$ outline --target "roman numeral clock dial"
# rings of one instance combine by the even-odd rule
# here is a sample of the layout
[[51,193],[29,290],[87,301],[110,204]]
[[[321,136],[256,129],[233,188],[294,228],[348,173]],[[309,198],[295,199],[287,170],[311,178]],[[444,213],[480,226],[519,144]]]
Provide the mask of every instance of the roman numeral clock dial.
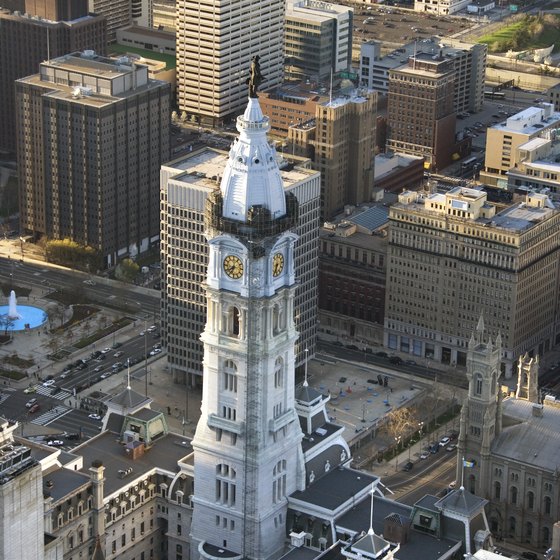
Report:
[[284,258],[282,254],[280,253],[276,253],[273,257],[272,266],[272,270],[274,278],[275,277],[279,276],[282,272],[284,267]]
[[239,279],[243,274],[243,264],[240,258],[234,255],[229,255],[224,258],[223,264],[223,268],[227,276],[233,279]]

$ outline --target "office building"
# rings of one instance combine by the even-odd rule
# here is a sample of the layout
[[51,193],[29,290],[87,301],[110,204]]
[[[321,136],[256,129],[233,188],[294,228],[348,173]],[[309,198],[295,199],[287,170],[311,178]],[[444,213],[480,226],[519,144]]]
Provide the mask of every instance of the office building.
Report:
[[153,0],[153,27],[175,33],[176,5],[175,0]]
[[381,57],[381,44],[375,41],[369,41],[362,44],[360,48],[360,85],[374,90],[382,94],[387,94],[389,90],[389,77],[390,71],[402,65],[411,56],[423,54],[430,56],[441,56],[452,61],[455,76],[454,89],[454,108],[457,114],[468,111],[477,112],[481,110],[484,99],[484,89],[487,60],[487,45],[466,43],[456,39],[433,37],[419,42],[415,41],[408,43]]
[[105,267],[112,267],[123,257],[136,255],[149,249],[159,238],[159,172],[161,164],[169,156],[170,84],[149,79],[147,66],[133,63],[127,58],[111,59],[98,56],[92,51],[83,51],[41,63],[39,74],[16,81],[16,118],[18,134],[18,164],[20,172],[20,222],[22,230],[36,237],[45,236],[50,239],[68,239],[93,248],[99,253]]
[[353,9],[349,7],[316,0],[290,0],[287,5],[285,24],[285,78],[289,80],[304,80],[316,83],[323,82],[328,86],[331,75],[349,71],[352,60]]
[[375,92],[363,90],[356,90],[345,96],[341,96],[326,102],[316,104],[315,119],[291,126],[288,137],[297,152],[310,155],[315,169],[321,172],[321,221],[330,219],[343,210],[346,204],[360,204],[371,200],[374,181],[374,161],[377,96]]
[[101,54],[105,54],[107,41],[106,30],[106,22],[102,16],[87,13],[87,7],[79,2],[72,3],[56,1],[33,2],[29,1],[14,3],[11,11],[3,1],[4,9],[0,9],[0,150],[15,154],[16,148],[15,105],[15,81],[36,72],[41,62],[49,58],[54,58],[79,50],[91,49]]
[[538,137],[518,146],[517,165],[507,172],[507,190],[513,192],[519,191],[523,192],[536,191],[549,194],[552,199],[560,200],[560,155],[557,150],[556,143],[546,138]]
[[498,539],[543,550],[553,546],[553,529],[560,516],[560,499],[557,481],[558,457],[560,453],[560,440],[557,428],[560,418],[560,401],[548,395],[540,402],[538,385],[539,358],[526,355],[520,356],[517,371],[517,391],[504,395],[499,379],[502,342],[500,335],[491,337],[484,327],[484,313],[468,345],[467,372],[469,383],[468,394],[461,413],[461,425],[458,443],[457,480],[462,476],[460,465],[465,458],[464,481],[465,489],[489,500],[487,512],[490,529]]
[[130,26],[132,23],[132,0],[88,0],[88,7],[89,11],[105,16],[107,24],[107,39],[108,43],[112,43],[116,41],[116,33],[117,29]]
[[526,352],[536,355],[544,353],[560,342],[560,237],[557,232],[560,225],[560,212],[545,195],[531,193],[523,201],[504,207],[489,203],[485,191],[464,187],[455,187],[445,193],[430,194],[407,192],[399,196],[399,203],[390,207],[389,243],[387,259],[387,292],[385,320],[385,347],[445,364],[465,366],[469,341],[480,314],[484,314],[488,334],[494,337],[501,333],[502,344],[501,369],[511,379],[517,357]]
[[248,89],[247,82],[251,60],[258,55],[264,79],[260,89],[268,90],[278,86],[282,82],[284,29],[284,4],[275,0],[262,0],[256,3],[250,0],[238,0],[232,3],[221,0],[214,5],[202,0],[177,0],[176,36],[177,40],[177,98],[180,112],[186,112],[189,119],[204,124],[217,125],[233,119],[244,110]]
[[435,170],[443,168],[451,163],[455,147],[455,131],[456,113],[454,107],[455,72],[452,61],[439,55],[433,56],[422,53],[409,58],[407,63],[389,71],[388,105],[387,114],[387,138],[386,149],[424,157],[430,169]]
[[[202,371],[203,349],[200,337],[207,319],[207,307],[203,287],[208,261],[208,250],[204,234],[204,217],[207,200],[219,185],[228,155],[208,147],[163,165],[161,172],[161,190],[162,320],[162,327],[169,365],[174,381],[183,383],[187,375],[191,376],[191,383],[199,382]],[[299,219],[294,230],[300,237],[295,249],[295,273],[299,283],[295,297],[296,327],[300,335],[296,347],[296,365],[304,364],[306,347],[310,356],[314,355],[317,323],[317,242],[319,223],[319,198],[320,178],[317,172],[303,166],[289,165],[279,157],[281,178],[287,192],[295,195],[299,204]]]
[[383,345],[383,324],[385,313],[385,299],[388,208],[379,204],[368,208],[360,208],[350,215],[346,215],[337,222],[326,222],[320,231],[319,274],[319,320],[321,332],[342,338],[364,349],[373,344]]
[[512,116],[508,117],[505,121],[488,128],[487,132],[484,168],[480,173],[480,180],[488,184],[506,189],[508,184],[508,173],[522,163],[526,155],[526,149],[522,149],[522,145],[527,145],[532,139],[556,140],[556,131],[560,126],[560,113],[554,111],[554,105],[547,103],[542,103],[538,106],[530,107]]

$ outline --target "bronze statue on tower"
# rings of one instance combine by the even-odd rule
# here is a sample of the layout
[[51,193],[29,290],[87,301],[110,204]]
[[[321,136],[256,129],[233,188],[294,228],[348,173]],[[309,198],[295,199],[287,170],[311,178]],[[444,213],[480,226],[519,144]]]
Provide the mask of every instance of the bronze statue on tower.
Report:
[[246,82],[249,86],[249,98],[256,98],[258,97],[257,93],[259,85],[264,81],[264,77],[260,70],[260,66],[259,62],[260,58],[259,55],[255,55],[251,61],[250,74],[249,78],[247,78]]

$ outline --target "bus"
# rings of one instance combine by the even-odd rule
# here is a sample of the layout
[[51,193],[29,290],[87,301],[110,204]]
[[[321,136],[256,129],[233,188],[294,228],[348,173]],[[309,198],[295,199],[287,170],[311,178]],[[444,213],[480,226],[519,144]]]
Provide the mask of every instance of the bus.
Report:
[[463,170],[467,169],[471,167],[477,162],[477,158],[475,157],[471,157],[461,162],[461,169]]
[[505,93],[501,92],[485,91],[483,96],[487,99],[496,100],[504,100],[505,98]]

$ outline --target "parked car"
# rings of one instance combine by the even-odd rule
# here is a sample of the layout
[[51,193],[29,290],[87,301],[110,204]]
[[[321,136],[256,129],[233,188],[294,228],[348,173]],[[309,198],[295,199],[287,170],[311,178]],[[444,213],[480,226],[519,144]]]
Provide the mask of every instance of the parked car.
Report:
[[118,358],[124,354],[124,352],[122,351],[117,351],[113,356],[113,357]]
[[442,438],[439,443],[440,447],[444,447],[447,446],[450,442],[450,437],[446,436]]
[[423,460],[427,459],[429,457],[430,453],[427,451],[425,451],[420,454],[420,459]]
[[78,433],[70,433],[65,436],[67,440],[80,440],[80,434]]
[[389,358],[389,362],[394,365],[400,365],[404,362],[403,361],[400,357],[396,356],[392,356]]
[[33,413],[37,412],[40,408],[40,407],[39,403],[36,403],[29,408],[29,413]]
[[32,398],[27,402],[25,406],[28,408],[30,408],[37,402],[37,398]]
[[446,451],[451,452],[455,451],[457,447],[457,445],[455,444],[451,444],[446,447]]
[[438,452],[440,448],[440,447],[438,442],[434,442],[429,445],[429,450],[431,454],[434,454]]
[[403,471],[407,472],[413,469],[414,463],[411,461],[407,461],[409,462],[406,462],[403,468]]
[[50,446],[59,447],[64,445],[64,443],[62,440],[54,439],[55,440],[51,440],[47,441],[47,445]]
[[377,352],[376,351],[376,356],[384,358],[387,358],[388,356],[389,355],[385,352],[381,351]]

